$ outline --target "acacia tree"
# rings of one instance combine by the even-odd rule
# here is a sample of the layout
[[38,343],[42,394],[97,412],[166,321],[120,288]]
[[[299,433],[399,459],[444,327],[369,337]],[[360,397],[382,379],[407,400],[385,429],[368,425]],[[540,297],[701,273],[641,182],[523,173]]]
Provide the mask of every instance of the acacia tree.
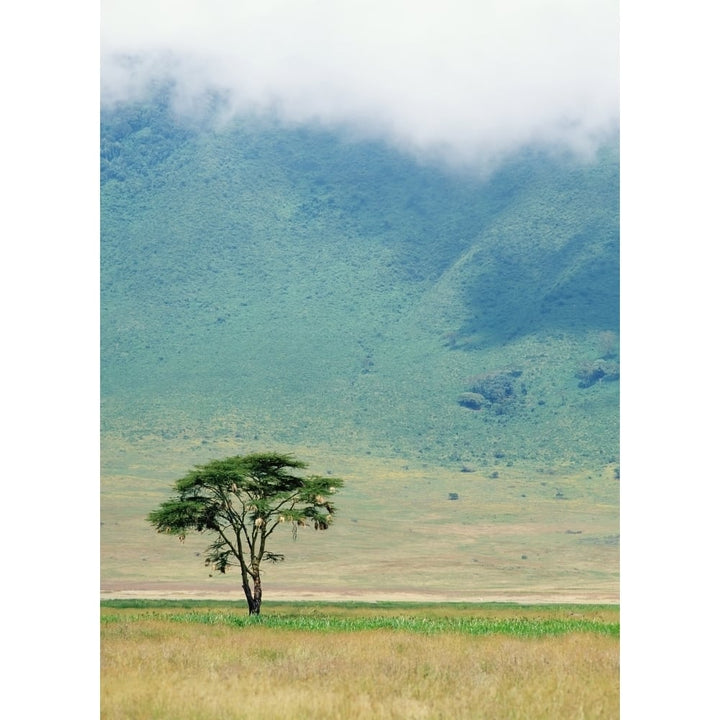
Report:
[[294,472],[306,468],[306,464],[288,455],[269,453],[261,453],[216,460],[195,468],[173,484],[177,494],[148,515],[147,520],[160,532],[178,536],[182,542],[188,532],[210,533],[216,535],[206,551],[205,564],[224,574],[230,565],[239,567],[244,591],[250,615],[259,614],[262,600],[261,564],[263,560],[275,562],[285,559],[283,555],[271,552],[266,547],[267,540],[280,524],[288,525],[295,539],[299,527],[313,527],[317,530],[325,530],[331,525],[335,508],[329,497],[344,484],[341,479],[313,475],[303,476]]

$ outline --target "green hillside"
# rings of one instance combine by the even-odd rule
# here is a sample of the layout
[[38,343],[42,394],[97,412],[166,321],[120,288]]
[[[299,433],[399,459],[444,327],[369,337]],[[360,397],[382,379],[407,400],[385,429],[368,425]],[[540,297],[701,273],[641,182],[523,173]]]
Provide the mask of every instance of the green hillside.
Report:
[[361,142],[330,131],[278,127],[254,119],[224,125],[176,119],[162,102],[104,110],[102,120],[102,419],[105,436],[223,439],[234,438],[242,449],[257,438],[276,443],[331,447],[352,454],[379,454],[448,465],[479,466],[520,462],[541,467],[558,464],[597,471],[618,459],[618,187],[618,149],[605,147],[595,163],[584,165],[527,151],[486,180],[420,164],[378,143]]
[[270,584],[295,596],[309,588],[329,592],[454,592],[459,598],[508,597],[617,598],[619,431],[618,152],[607,146],[590,165],[527,150],[487,179],[419,163],[384,146],[326,130],[282,127],[254,118],[224,124],[174,117],[163,102],[103,109],[101,183],[102,575],[106,591],[201,584],[209,592],[238,589],[236,578],[212,578],[192,558],[205,547],[200,537],[181,546],[155,534],[143,519],[189,466],[227,455],[269,450],[295,453],[316,471],[347,478],[332,542],[312,534],[287,547],[289,561],[270,573]]

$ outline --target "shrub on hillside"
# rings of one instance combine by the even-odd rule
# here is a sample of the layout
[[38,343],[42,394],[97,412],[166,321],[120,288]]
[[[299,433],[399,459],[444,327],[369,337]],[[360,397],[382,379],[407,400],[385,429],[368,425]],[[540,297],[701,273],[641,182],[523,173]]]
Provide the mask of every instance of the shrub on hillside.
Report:
[[465,392],[458,397],[458,403],[464,407],[474,410],[479,410],[488,404],[487,400],[481,393]]
[[469,390],[461,394],[458,399],[458,403],[473,410],[479,410],[483,408],[492,408],[496,414],[503,414],[509,411],[517,397],[515,381],[523,373],[519,369],[509,371],[498,371],[480,375],[471,379]]
[[575,373],[575,377],[579,379],[578,387],[583,388],[587,388],[598,382],[618,381],[619,377],[619,364],[615,361],[603,359],[599,359],[594,361],[583,364]]

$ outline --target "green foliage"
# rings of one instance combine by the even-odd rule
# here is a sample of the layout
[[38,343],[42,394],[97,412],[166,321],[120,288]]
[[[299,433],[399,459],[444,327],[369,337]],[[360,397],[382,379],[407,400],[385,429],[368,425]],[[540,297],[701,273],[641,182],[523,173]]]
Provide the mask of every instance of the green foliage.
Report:
[[280,524],[289,524],[295,538],[298,527],[312,526],[317,530],[326,530],[330,525],[336,508],[330,497],[344,484],[341,479],[314,475],[302,476],[294,472],[306,468],[306,464],[288,455],[275,453],[257,453],[216,460],[195,468],[173,484],[177,494],[148,515],[147,520],[161,533],[173,534],[183,540],[188,532],[217,533],[206,552],[205,564],[224,574],[231,565],[240,567],[244,591],[251,614],[259,614],[262,597],[260,566],[263,560],[277,562],[284,557],[266,549],[266,541]]
[[472,379],[469,391],[461,395],[458,400],[459,404],[474,410],[479,410],[490,405],[495,414],[500,415],[510,412],[517,402],[519,395],[526,392],[523,385],[519,394],[516,390],[516,379],[522,375],[522,370],[511,370],[509,371],[500,371],[479,375]]

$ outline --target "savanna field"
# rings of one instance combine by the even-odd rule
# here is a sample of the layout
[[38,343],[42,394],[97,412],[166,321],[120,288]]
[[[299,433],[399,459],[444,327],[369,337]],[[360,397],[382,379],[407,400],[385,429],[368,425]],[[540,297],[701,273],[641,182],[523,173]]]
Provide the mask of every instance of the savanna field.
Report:
[[561,605],[544,606],[380,603],[267,603],[266,616],[251,618],[226,602],[107,601],[101,609],[101,709],[103,718],[301,718],[419,719],[424,718],[541,718],[610,718],[619,716],[619,627],[617,606]]

